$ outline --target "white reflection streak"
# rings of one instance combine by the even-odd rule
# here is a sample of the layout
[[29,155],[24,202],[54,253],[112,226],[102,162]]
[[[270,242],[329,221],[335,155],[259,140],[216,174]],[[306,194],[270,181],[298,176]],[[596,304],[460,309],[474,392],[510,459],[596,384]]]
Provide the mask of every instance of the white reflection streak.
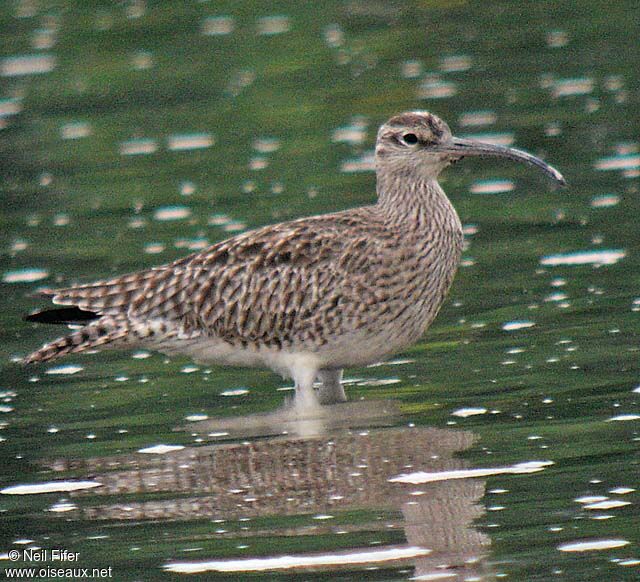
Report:
[[572,253],[551,255],[540,258],[540,264],[547,266],[572,265],[584,265],[588,264],[607,265],[615,264],[626,256],[626,251],[621,249],[615,249],[611,250],[580,251]]
[[601,540],[584,540],[560,545],[557,549],[564,552],[571,552],[594,551],[610,549],[622,547],[631,543],[629,541],[621,539],[605,539]]
[[342,553],[307,555],[298,555],[230,560],[221,560],[194,562],[182,562],[168,563],[163,567],[167,571],[182,573],[199,573],[208,571],[229,572],[242,572],[289,569],[311,567],[368,564],[426,556],[432,550],[418,547],[394,547],[378,550],[363,550],[346,553]]
[[88,489],[101,486],[101,483],[93,481],[54,481],[52,482],[44,483],[28,484],[12,486],[0,490],[0,494],[18,495],[50,493],[55,492],[69,492],[79,490]]
[[389,479],[389,482],[396,483],[421,484],[440,481],[471,478],[483,477],[501,474],[522,474],[533,473],[541,471],[546,467],[555,464],[551,461],[529,461],[506,467],[483,468],[477,469],[465,469],[436,472],[419,472],[407,474],[403,474]]
[[181,445],[173,445],[160,444],[156,445],[150,446],[137,450],[138,453],[149,454],[164,454],[184,449],[185,447]]

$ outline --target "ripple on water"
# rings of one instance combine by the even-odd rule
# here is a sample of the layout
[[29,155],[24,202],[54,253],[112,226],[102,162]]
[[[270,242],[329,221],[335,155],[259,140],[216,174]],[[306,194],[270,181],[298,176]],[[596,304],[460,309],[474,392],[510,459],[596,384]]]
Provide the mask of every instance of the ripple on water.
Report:
[[507,132],[498,133],[496,132],[484,132],[486,133],[468,134],[464,134],[459,137],[467,139],[477,140],[494,145],[498,145],[508,147],[513,145],[515,141],[515,137],[513,133]]
[[583,95],[590,94],[593,90],[595,84],[593,78],[585,77],[579,77],[575,78],[571,78],[557,79],[552,81],[550,88],[552,96],[557,98],[561,97]]
[[0,99],[0,118],[16,115],[21,112],[23,107],[21,98],[14,97],[12,98]]
[[451,55],[445,56],[440,59],[440,70],[447,73],[454,72],[463,72],[471,69],[473,62],[472,56],[461,54],[459,55]]
[[273,15],[259,18],[257,21],[257,31],[259,35],[270,36],[286,33],[290,30],[291,24],[290,18],[285,15]]
[[249,161],[249,169],[255,171],[263,170],[267,167],[269,163],[267,159],[261,156],[253,156]]
[[401,74],[403,78],[412,79],[418,78],[422,73],[422,61],[415,59],[410,59],[401,63]]
[[178,134],[170,135],[167,139],[167,148],[171,151],[185,151],[209,148],[214,144],[214,139],[212,135],[208,133],[191,133],[187,134]]
[[3,274],[2,281],[5,283],[28,283],[42,280],[49,277],[49,271],[44,269],[32,268],[23,269],[8,271]]
[[558,292],[547,295],[544,299],[545,302],[559,302],[568,299],[568,295],[565,293],[559,292]]
[[514,190],[515,186],[514,181],[503,179],[493,179],[489,180],[480,180],[473,183],[470,188],[470,192],[476,194],[494,194],[510,192]]
[[193,194],[196,190],[196,185],[192,181],[186,180],[180,183],[179,188],[180,194],[184,196],[189,196]]
[[201,250],[207,248],[210,244],[208,238],[202,238],[186,239],[180,238],[175,240],[174,245],[175,248],[185,248],[189,250]]
[[336,143],[347,143],[354,146],[362,144],[365,141],[367,133],[367,121],[363,118],[358,118],[353,120],[351,124],[337,128],[332,133],[331,140]]
[[34,30],[32,35],[31,44],[34,49],[41,50],[48,50],[53,48],[56,43],[56,37],[57,27],[53,26],[54,27],[45,27]]
[[636,414],[620,414],[607,419],[607,422],[620,422],[638,420],[640,419],[640,415]]
[[164,252],[166,247],[163,243],[157,242],[151,242],[149,243],[145,243],[144,248],[144,252],[147,254],[158,254]]
[[247,228],[245,223],[238,221],[233,220],[226,224],[222,227],[225,232],[237,232],[245,230]]
[[527,320],[516,320],[507,322],[502,325],[502,329],[505,331],[513,331],[530,328],[536,326],[535,322]]
[[436,472],[417,472],[408,474],[404,474],[388,479],[389,482],[405,483],[414,485],[447,480],[474,478],[503,474],[522,474],[535,473],[544,470],[545,468],[554,464],[552,461],[528,461],[509,466],[488,468],[466,469],[453,470]]
[[208,225],[215,226],[224,226],[234,221],[232,218],[225,214],[217,214],[211,216],[208,220]]
[[48,511],[56,513],[62,513],[74,510],[78,508],[74,503],[70,502],[61,501],[49,507]]
[[146,70],[152,68],[154,65],[153,55],[151,52],[143,50],[138,50],[133,53],[130,58],[131,66],[136,70]]
[[429,75],[426,79],[421,82],[418,88],[417,97],[421,99],[443,99],[453,97],[457,92],[457,84],[453,82],[444,80],[437,75]]
[[193,414],[186,416],[185,419],[190,422],[197,422],[206,420],[210,417],[209,416],[205,414]]
[[63,139],[81,139],[84,137],[89,137],[91,134],[91,126],[87,123],[78,122],[72,123],[67,123],[60,127],[60,137]]
[[209,36],[221,36],[231,34],[236,26],[233,18],[229,16],[210,16],[203,20],[201,28],[202,34]]
[[305,554],[256,558],[235,559],[189,562],[176,562],[165,564],[164,569],[168,571],[180,573],[195,573],[211,571],[228,572],[252,572],[272,570],[285,570],[298,568],[323,567],[332,567],[344,565],[362,565],[387,562],[425,556],[431,553],[429,549],[414,547],[401,546],[376,549],[363,548],[347,552],[339,552],[328,554]]
[[93,481],[54,481],[50,482],[18,485],[8,487],[0,490],[0,494],[15,495],[41,494],[45,493],[66,492],[88,489],[101,486],[103,484]]
[[149,454],[164,454],[184,449],[185,447],[181,445],[173,445],[160,444],[156,445],[150,446],[138,450],[138,453]]
[[565,46],[569,43],[569,35],[567,31],[561,30],[552,30],[547,33],[546,38],[548,48],[561,48]]
[[64,213],[57,213],[53,218],[53,224],[56,226],[66,226],[70,223],[71,219],[70,219],[69,215],[68,215]]
[[25,250],[29,247],[29,242],[23,239],[15,239],[11,244],[10,249],[12,253],[16,253]]
[[626,566],[636,566],[640,565],[640,559],[631,558],[631,559],[620,560],[617,565]]
[[363,386],[378,387],[397,384],[403,381],[399,378],[382,378],[376,379],[363,380],[355,383],[358,386]]
[[636,153],[627,153],[625,154],[619,154],[614,156],[604,157],[597,160],[594,165],[595,169],[602,171],[613,170],[635,170],[640,169],[640,154]]
[[71,364],[67,364],[54,367],[47,369],[45,373],[49,375],[72,375],[84,370],[84,367],[82,366]]
[[186,206],[177,205],[173,206],[166,206],[158,208],[154,211],[154,219],[160,221],[164,221],[179,220],[187,218],[191,216],[191,209]]
[[119,150],[121,155],[125,156],[138,155],[146,155],[154,153],[158,150],[158,145],[157,140],[150,138],[137,138],[135,139],[127,140],[120,143]]
[[406,364],[415,363],[415,360],[413,359],[397,358],[399,359],[395,359],[384,361],[376,362],[372,364],[367,365],[366,368],[371,368],[385,366],[405,365]]
[[22,76],[47,73],[52,71],[56,65],[56,59],[54,55],[48,54],[35,54],[31,55],[20,55],[7,57],[3,59],[0,65],[0,75],[7,77]]
[[557,549],[564,552],[578,552],[603,550],[621,547],[628,545],[630,542],[623,539],[601,539],[597,540],[585,540],[572,542],[560,545]]
[[620,197],[615,194],[604,194],[593,197],[590,204],[594,208],[604,208],[611,207],[617,205],[620,201]]
[[341,164],[340,171],[344,173],[349,173],[373,171],[375,170],[375,156],[373,151],[369,151],[364,153],[359,157],[346,160]]
[[462,408],[458,409],[451,413],[452,417],[453,416],[464,418],[472,416],[487,414],[487,409],[479,407],[471,407],[467,408]]
[[221,392],[220,395],[223,396],[227,397],[238,396],[244,395],[249,393],[249,390],[245,388],[239,388],[237,389],[232,389]]
[[543,256],[540,260],[540,264],[546,266],[575,265],[584,265],[588,264],[601,265],[611,265],[616,263],[626,256],[626,251],[621,249],[601,249],[603,250],[584,251],[580,251]]
[[600,495],[587,495],[574,499],[575,502],[582,504],[590,504],[600,502],[609,499],[608,497]]
[[252,144],[253,149],[262,154],[271,153],[277,151],[280,147],[280,140],[274,137],[261,137],[255,139]]
[[592,503],[586,504],[582,508],[589,510],[604,510],[617,508],[626,506],[632,503],[628,501],[609,499],[604,498],[606,499]]
[[636,489],[627,487],[617,487],[615,488],[610,490],[609,493],[614,494],[621,495],[625,495],[636,491]]
[[331,48],[335,49],[340,47],[344,45],[345,38],[345,34],[343,30],[339,24],[333,23],[325,27],[323,33],[323,37],[327,45]]
[[471,111],[461,114],[459,118],[459,125],[462,127],[476,127],[494,124],[497,120],[497,116],[495,112],[490,110],[481,110],[477,111]]

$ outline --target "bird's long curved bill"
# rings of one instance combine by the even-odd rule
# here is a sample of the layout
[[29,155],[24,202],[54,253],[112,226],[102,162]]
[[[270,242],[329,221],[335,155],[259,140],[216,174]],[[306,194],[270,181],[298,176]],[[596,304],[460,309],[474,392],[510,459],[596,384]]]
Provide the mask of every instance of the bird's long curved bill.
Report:
[[539,169],[543,172],[560,186],[566,186],[566,181],[560,172],[539,158],[523,151],[513,148],[490,144],[470,139],[460,138],[453,137],[449,143],[440,144],[437,148],[438,151],[452,155],[467,156],[490,157],[500,157],[524,163],[530,165]]

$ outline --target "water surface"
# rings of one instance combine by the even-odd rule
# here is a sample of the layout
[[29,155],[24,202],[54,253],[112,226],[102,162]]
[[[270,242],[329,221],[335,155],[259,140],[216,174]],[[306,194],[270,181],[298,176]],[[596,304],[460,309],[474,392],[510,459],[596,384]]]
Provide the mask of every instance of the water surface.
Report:
[[[81,567],[110,569],[117,580],[428,580],[637,580],[640,570],[638,526],[640,439],[638,188],[640,53],[632,50],[640,35],[633,1],[608,2],[484,3],[325,2],[320,9],[301,3],[102,3],[15,1],[0,8],[1,309],[0,451],[0,566],[71,566],[70,562],[10,562],[10,551],[59,548],[78,553]],[[377,126],[395,112],[418,108],[431,110],[448,121],[455,133],[526,149],[552,162],[566,175],[571,188],[559,192],[530,168],[495,160],[465,160],[446,172],[442,181],[465,225],[466,249],[450,298],[435,324],[421,342],[387,362],[346,372],[348,403],[313,421],[297,422],[281,410],[292,387],[268,371],[207,367],[145,351],[89,353],[25,370],[15,360],[54,336],[56,330],[25,324],[20,315],[43,304],[32,295],[41,286],[65,285],[157,265],[258,225],[370,203],[374,198],[372,151]]]

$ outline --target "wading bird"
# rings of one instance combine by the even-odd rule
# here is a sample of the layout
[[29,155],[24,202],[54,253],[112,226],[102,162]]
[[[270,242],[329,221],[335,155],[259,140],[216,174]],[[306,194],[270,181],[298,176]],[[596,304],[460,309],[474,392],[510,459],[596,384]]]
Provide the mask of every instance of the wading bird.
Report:
[[[172,263],[99,282],[42,292],[56,304],[68,307],[33,313],[26,320],[42,323],[81,323],[84,327],[46,345],[25,358],[26,363],[44,362],[68,354],[104,346],[125,348],[142,346],[168,354],[183,354],[201,362],[245,366],[265,366],[295,381],[297,406],[305,408],[316,403],[333,403],[347,400],[341,382],[343,368],[371,364],[417,341],[436,316],[451,285],[461,255],[463,236],[459,217],[437,180],[442,169],[466,156],[495,156],[534,165],[560,185],[565,184],[562,174],[538,158],[515,149],[454,137],[446,123],[431,113],[418,111],[396,115],[379,128],[375,153],[377,204],[268,226],[230,238]],[[313,388],[317,379],[321,384],[317,392]]]

